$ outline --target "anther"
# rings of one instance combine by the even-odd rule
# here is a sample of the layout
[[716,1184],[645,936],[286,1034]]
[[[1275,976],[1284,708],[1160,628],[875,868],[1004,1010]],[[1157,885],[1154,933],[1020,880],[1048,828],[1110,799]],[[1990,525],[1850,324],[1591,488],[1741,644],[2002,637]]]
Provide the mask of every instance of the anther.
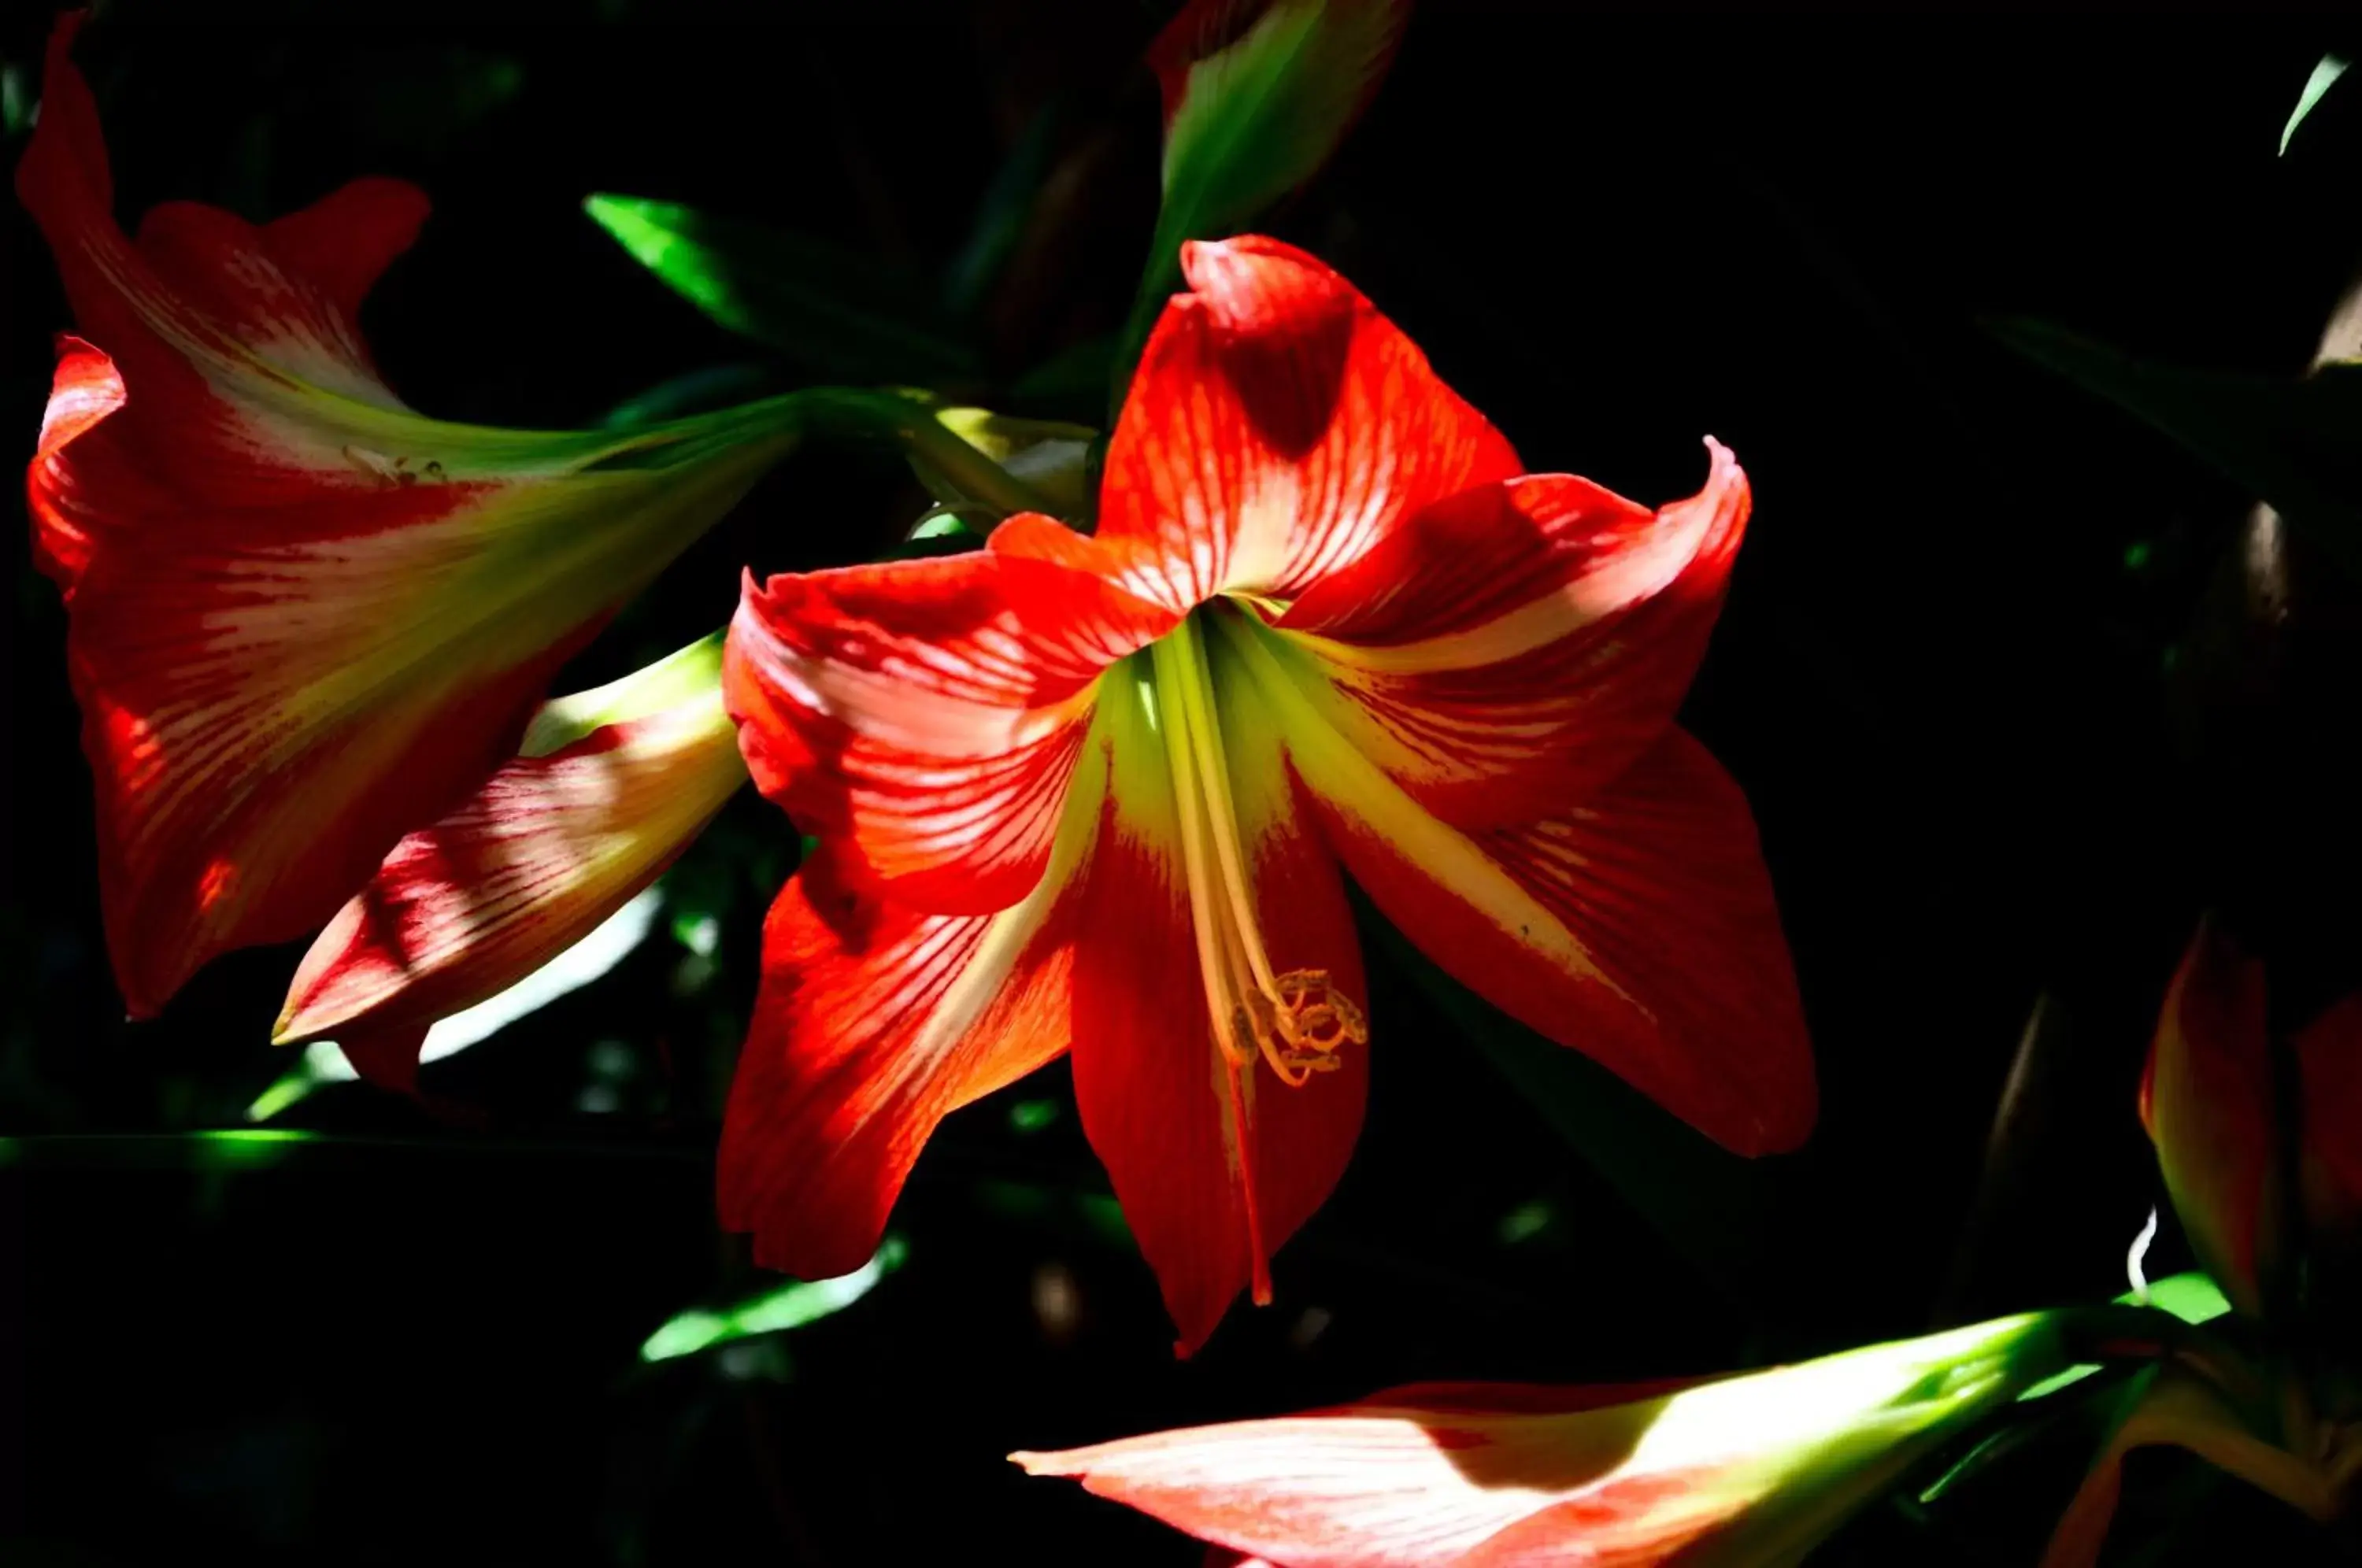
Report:
[[1275,976],[1269,993],[1260,988],[1250,992],[1234,1012],[1234,1023],[1242,1033],[1251,1034],[1275,1075],[1291,1087],[1301,1087],[1313,1074],[1335,1071],[1344,1065],[1341,1051],[1346,1046],[1366,1044],[1368,1035],[1365,1017],[1359,1006],[1334,988],[1326,970],[1295,969]]

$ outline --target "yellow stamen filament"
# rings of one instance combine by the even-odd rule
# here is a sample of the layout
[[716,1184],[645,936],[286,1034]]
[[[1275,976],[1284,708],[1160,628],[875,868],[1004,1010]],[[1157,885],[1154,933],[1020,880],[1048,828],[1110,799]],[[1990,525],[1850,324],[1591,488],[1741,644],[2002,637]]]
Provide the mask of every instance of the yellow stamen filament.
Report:
[[1184,858],[1200,968],[1216,1040],[1233,1070],[1243,1070],[1258,1053],[1280,1081],[1294,1088],[1341,1066],[1341,1049],[1367,1043],[1366,1021],[1358,1004],[1334,988],[1326,970],[1301,968],[1275,973],[1262,940],[1205,652],[1195,626],[1187,621],[1155,645],[1151,653],[1160,720],[1177,801]]

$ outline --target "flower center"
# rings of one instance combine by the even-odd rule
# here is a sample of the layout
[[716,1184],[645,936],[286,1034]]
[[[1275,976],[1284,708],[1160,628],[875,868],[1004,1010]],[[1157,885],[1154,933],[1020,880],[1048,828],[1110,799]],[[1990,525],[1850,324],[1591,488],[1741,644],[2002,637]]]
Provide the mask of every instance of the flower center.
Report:
[[1249,866],[1231,790],[1214,682],[1196,614],[1153,645],[1150,654],[1159,721],[1175,789],[1196,945],[1216,1040],[1233,1070],[1243,1070],[1258,1054],[1283,1083],[1294,1088],[1342,1066],[1341,1048],[1367,1043],[1366,1019],[1357,1003],[1334,988],[1327,970],[1302,967],[1275,973],[1261,934]]

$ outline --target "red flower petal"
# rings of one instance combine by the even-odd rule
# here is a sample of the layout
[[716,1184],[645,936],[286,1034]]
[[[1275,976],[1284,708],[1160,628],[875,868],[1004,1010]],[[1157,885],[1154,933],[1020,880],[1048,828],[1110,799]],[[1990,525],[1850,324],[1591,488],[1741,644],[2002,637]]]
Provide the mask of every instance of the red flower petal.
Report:
[[34,558],[42,571],[59,583],[69,604],[93,550],[92,532],[104,527],[106,516],[124,508],[127,497],[106,494],[107,472],[121,465],[100,465],[88,473],[64,457],[69,446],[95,435],[124,404],[126,394],[122,377],[108,356],[78,338],[61,335],[53,384],[33,461],[28,470],[28,506],[34,522]]
[[[1486,1414],[1367,1401],[1329,1411],[1155,1433],[1063,1452],[1010,1456],[1031,1474],[1073,1476],[1091,1492],[1153,1516],[1185,1532],[1296,1568],[1432,1568],[1454,1562],[1569,1495],[1597,1510],[1601,1525],[1647,1521],[1649,1497],[1673,1503],[1665,1512],[1678,1516],[1683,1477],[1645,1474],[1619,1479],[1617,1472],[1664,1404],[1661,1400],[1591,1409],[1578,1420],[1550,1414]],[[1584,1531],[1573,1524],[1553,1532],[1558,1562],[1585,1562]],[[1605,1539],[1613,1549],[1637,1546],[1628,1524]],[[1600,1560],[1642,1565],[1661,1559],[1637,1554]]]
[[1466,836],[1425,812],[1363,756],[1323,727],[1275,657],[1245,643],[1265,691],[1290,718],[1290,755],[1313,792],[1330,837],[1349,870],[1391,921],[1446,970],[1528,1026],[1590,1055],[1726,1147],[1752,1155],[1793,1148],[1810,1132],[1816,1099],[1810,1051],[1774,902],[1744,796],[1701,746],[1675,729],[1590,805],[1552,821]]
[[[1074,1078],[1084,1130],[1108,1170],[1130,1227],[1157,1276],[1185,1355],[1201,1345],[1244,1287],[1268,1300],[1267,1260],[1323,1202],[1347,1165],[1362,1120],[1368,1066],[1363,1047],[1343,1049],[1340,1066],[1291,1088],[1257,1055],[1235,1068],[1217,1043],[1196,944],[1174,795],[1158,738],[1133,714],[1128,723],[1113,714],[1116,798],[1086,878],[1074,988]],[[1250,862],[1255,912],[1273,970],[1323,969],[1332,988],[1357,1004],[1367,999],[1356,938],[1333,858],[1313,833],[1267,729],[1261,734],[1224,693],[1231,790]]]
[[1173,299],[1152,334],[1110,444],[1103,474],[1098,538],[1157,558],[1163,580],[1140,591],[1178,612],[1227,590],[1287,598],[1362,558],[1421,506],[1472,485],[1515,476],[1518,464],[1507,440],[1437,378],[1418,348],[1343,280],[1305,253],[1260,237],[1183,247],[1183,265],[1192,291]]
[[812,1279],[856,1269],[876,1249],[893,1202],[925,1142],[944,1114],[1058,1057],[1068,1047],[1075,944],[1082,918],[1076,875],[1098,834],[1107,762],[1103,746],[1086,747],[1051,861],[1031,895],[995,913],[932,913],[881,900],[825,846],[779,894],[765,927],[763,979],[726,1113],[719,1166],[720,1211],[726,1228],[755,1232],[757,1262]]
[[[165,203],[149,213],[135,246],[112,218],[112,178],[94,100],[70,55],[83,13],[61,15],[49,43],[40,120],[16,177],[18,193],[51,244],[81,333],[114,357],[140,394],[143,449],[194,483],[220,467],[215,448],[241,430],[250,430],[259,409],[236,406],[215,381],[222,370],[289,374],[381,407],[400,408],[372,367],[355,319],[359,301],[386,265],[409,245],[428,208],[424,193],[400,182],[372,178],[348,185],[307,210],[259,228],[223,211],[189,203]],[[249,456],[269,458],[267,445]]]
[[757,1262],[810,1279],[855,1270],[875,1252],[894,1200],[926,1140],[944,1114],[1054,1060],[1065,1050],[1073,919],[1070,904],[1031,901],[993,915],[926,914],[871,900],[845,880],[824,852],[783,889],[766,925],[764,980],[726,1113],[719,1171],[720,1212],[727,1229],[755,1233]]
[[911,909],[975,914],[1009,907],[1039,880],[1092,708],[1094,682],[1107,666],[1169,628],[1174,617],[1075,563],[1072,548],[1089,544],[1047,518],[1018,517],[1002,525],[985,552],[749,580],[729,639],[726,697],[756,784],[813,833],[842,835],[884,898]]
[[2246,956],[2211,919],[2197,932],[2170,984],[2147,1063],[2140,1092],[2141,1117],[2157,1148],[2159,1169],[2176,1213],[2207,1272],[2240,1310],[2253,1314],[2262,1306],[2263,1279],[2279,1248],[2279,1185],[2273,1174],[2278,1143],[2263,965]]
[[457,810],[398,843],[366,889],[344,907],[311,947],[294,977],[274,1039],[282,1043],[334,1034],[348,1057],[388,1031],[415,1042],[428,1025],[505,990],[580,940],[661,874],[746,778],[716,690],[709,683],[701,696],[609,723],[552,753],[513,758]]
[[1727,450],[1709,441],[1713,469],[1700,495],[1652,513],[1582,479],[1545,475],[1469,491],[1424,511],[1352,566],[1314,583],[1276,623],[1321,679],[1309,689],[1326,718],[1424,806],[1446,821],[1469,829],[1528,823],[1594,797],[1660,738],[1680,704],[1704,653],[1749,509],[1747,480]]
[[1624,1389],[1458,1386],[1406,1389],[1304,1415],[1160,1432],[1063,1452],[1011,1454],[1030,1474],[1062,1475],[1198,1536],[1296,1568],[1525,1567],[1793,1562],[1927,1455],[2070,1361],[2068,1339],[2046,1315],[2025,1315],[1749,1374]]

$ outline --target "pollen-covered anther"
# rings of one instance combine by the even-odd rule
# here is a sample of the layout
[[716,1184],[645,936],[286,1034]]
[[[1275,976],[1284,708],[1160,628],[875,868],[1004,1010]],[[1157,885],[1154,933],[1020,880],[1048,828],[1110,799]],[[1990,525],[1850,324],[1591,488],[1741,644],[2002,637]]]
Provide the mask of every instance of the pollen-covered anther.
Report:
[[1368,1043],[1367,1021],[1359,1005],[1333,988],[1327,970],[1296,969],[1275,976],[1268,991],[1252,990],[1239,1011],[1273,1071],[1289,1087],[1300,1087],[1315,1074],[1333,1071],[1344,1066],[1341,1048]]

